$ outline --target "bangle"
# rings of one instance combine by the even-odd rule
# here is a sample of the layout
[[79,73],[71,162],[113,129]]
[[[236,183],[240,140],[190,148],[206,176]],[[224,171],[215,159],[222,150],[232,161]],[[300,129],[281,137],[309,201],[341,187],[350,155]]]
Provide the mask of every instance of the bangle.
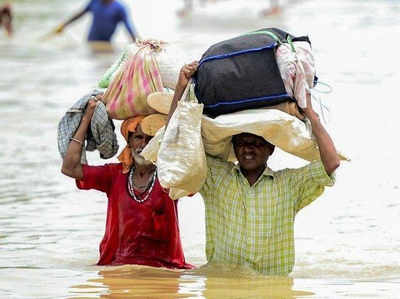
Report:
[[80,144],[81,144],[82,147],[83,143],[83,142],[75,138],[70,138],[70,140],[74,141]]

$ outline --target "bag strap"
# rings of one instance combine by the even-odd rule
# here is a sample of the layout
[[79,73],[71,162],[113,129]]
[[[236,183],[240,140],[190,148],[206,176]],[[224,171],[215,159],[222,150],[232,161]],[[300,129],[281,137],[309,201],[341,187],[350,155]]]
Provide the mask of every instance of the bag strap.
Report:
[[247,49],[229,53],[225,54],[210,56],[203,59],[199,61],[199,67],[204,63],[208,61],[220,59],[224,59],[235,56],[249,53],[262,51],[273,48],[276,46],[274,45],[267,45],[267,46],[256,48]]
[[[225,54],[210,56],[203,59],[199,61],[199,67],[205,62],[212,60],[221,59],[223,59],[239,55],[255,52],[257,52],[273,48],[277,45],[268,45],[262,47],[246,49],[238,51]],[[275,40],[278,45],[282,44],[283,42],[276,34],[271,31],[267,30],[264,30],[260,31],[255,31],[249,32],[241,36],[255,35],[258,34],[266,34],[270,36],[271,38]]]
[[250,32],[244,35],[266,34],[275,40],[278,44],[279,45],[286,42],[290,45],[292,52],[296,52],[295,48],[293,44],[293,40],[291,36],[288,33],[286,40],[284,39],[282,39],[277,35],[271,31],[269,30],[259,30],[261,31],[256,31]]
[[294,47],[292,39],[290,35],[288,35],[286,41],[287,39],[287,41],[290,46],[293,53],[296,53],[295,47]]
[[269,36],[273,39],[279,44],[282,44],[282,40],[276,34],[271,31],[267,30],[262,30],[258,31],[254,31],[244,34],[244,36],[249,35],[265,34]]
[[192,84],[192,78],[190,78],[187,84],[180,100],[180,101],[185,102],[190,102],[189,91]]

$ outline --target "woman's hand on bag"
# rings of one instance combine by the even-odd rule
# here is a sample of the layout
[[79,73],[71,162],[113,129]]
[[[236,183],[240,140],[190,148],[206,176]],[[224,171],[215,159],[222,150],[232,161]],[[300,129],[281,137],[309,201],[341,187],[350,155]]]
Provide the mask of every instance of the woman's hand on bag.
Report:
[[178,81],[178,86],[182,88],[185,88],[188,83],[188,82],[193,75],[197,70],[199,64],[198,61],[193,61],[192,63],[188,64],[186,64],[181,68]]
[[91,119],[92,115],[93,116],[95,109],[99,103],[99,100],[97,96],[92,96],[89,100],[87,104],[85,112],[85,116],[89,117]]

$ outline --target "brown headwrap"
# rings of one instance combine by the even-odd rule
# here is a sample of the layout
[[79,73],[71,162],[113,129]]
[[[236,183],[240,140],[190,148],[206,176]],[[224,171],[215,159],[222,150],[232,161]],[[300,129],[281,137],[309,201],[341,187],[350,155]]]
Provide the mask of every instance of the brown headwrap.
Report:
[[[124,120],[124,121],[121,125],[121,133],[125,139],[127,143],[128,143],[128,137],[130,132],[135,132],[137,127],[140,123],[143,120],[144,116],[138,116],[131,118]],[[133,162],[131,151],[129,144],[127,144],[127,145],[118,157],[118,159],[123,165],[123,169],[122,171],[124,174],[129,172]]]

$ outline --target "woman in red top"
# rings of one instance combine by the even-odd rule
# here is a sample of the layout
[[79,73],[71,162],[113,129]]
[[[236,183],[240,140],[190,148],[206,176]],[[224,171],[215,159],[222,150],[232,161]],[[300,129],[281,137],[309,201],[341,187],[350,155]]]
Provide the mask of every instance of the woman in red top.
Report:
[[97,265],[138,264],[159,267],[191,269],[192,265],[186,263],[181,244],[178,225],[177,202],[170,199],[167,192],[160,186],[155,165],[141,157],[140,153],[152,137],[143,132],[140,123],[144,117],[138,117],[125,120],[121,126],[121,132],[128,144],[118,158],[121,163],[96,166],[82,165],[80,162],[81,148],[96,105],[96,99],[90,99],[80,125],[71,141],[63,162],[62,173],[75,179],[79,189],[96,189],[106,193],[108,198],[108,204],[105,234],[100,245],[100,258]]

